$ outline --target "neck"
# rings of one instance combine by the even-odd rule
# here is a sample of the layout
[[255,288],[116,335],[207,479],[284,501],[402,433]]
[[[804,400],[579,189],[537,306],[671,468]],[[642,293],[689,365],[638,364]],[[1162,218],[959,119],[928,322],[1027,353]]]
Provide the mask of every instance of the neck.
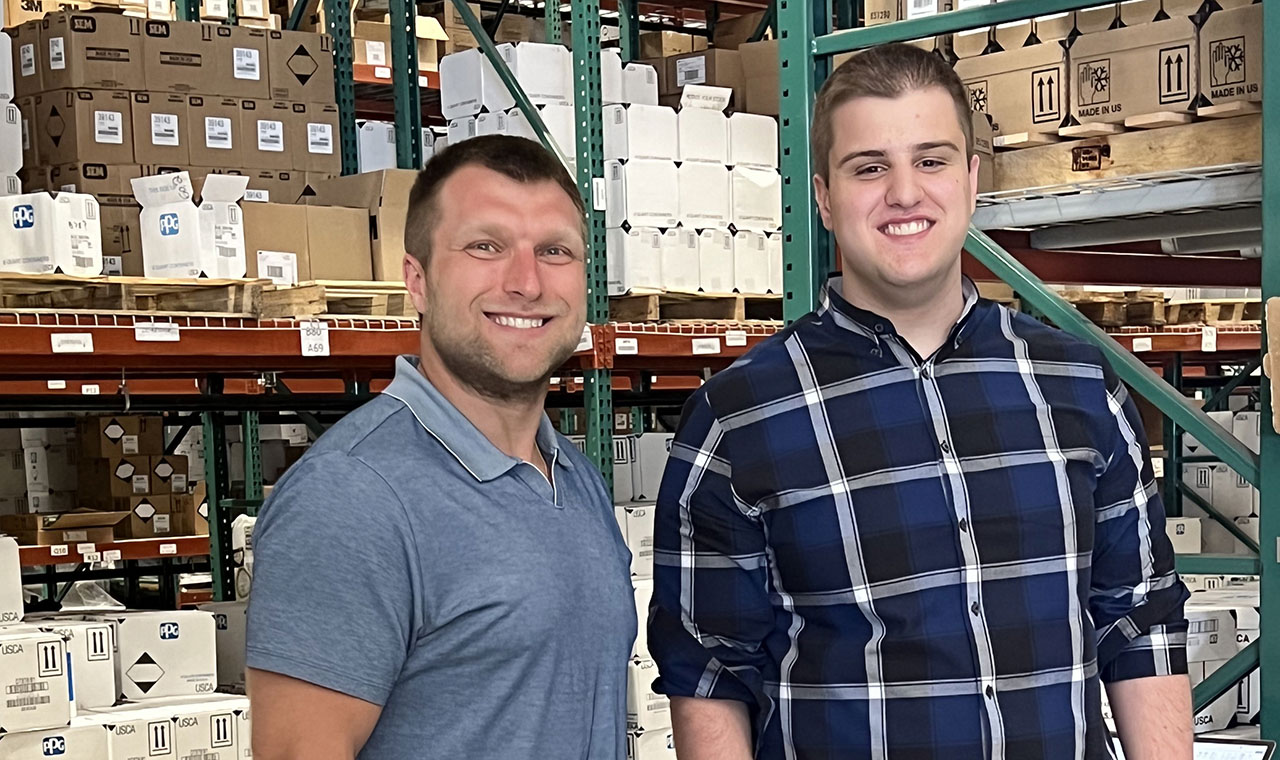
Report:
[[544,412],[546,390],[525,397],[502,399],[481,393],[460,381],[445,365],[427,343],[423,341],[418,369],[435,389],[480,431],[494,446],[507,455],[529,462],[545,472],[546,466],[544,458],[535,440]]
[[842,294],[849,303],[887,318],[892,322],[897,332],[921,357],[928,358],[944,344],[951,330],[961,317],[964,307],[963,282],[960,272],[960,263],[958,259],[955,266],[932,282],[914,285],[909,288],[879,290],[867,287],[865,283],[847,274],[842,279]]

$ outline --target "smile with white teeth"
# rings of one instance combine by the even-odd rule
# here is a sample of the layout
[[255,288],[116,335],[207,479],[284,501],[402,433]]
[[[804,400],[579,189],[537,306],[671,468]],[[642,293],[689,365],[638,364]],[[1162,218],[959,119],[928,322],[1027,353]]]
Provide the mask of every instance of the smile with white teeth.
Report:
[[546,320],[541,318],[525,318],[500,315],[492,315],[490,319],[503,326],[519,329],[529,329],[538,328],[545,324]]
[[918,220],[910,222],[886,225],[883,229],[886,234],[893,236],[908,236],[922,233],[931,227],[933,223],[927,220]]

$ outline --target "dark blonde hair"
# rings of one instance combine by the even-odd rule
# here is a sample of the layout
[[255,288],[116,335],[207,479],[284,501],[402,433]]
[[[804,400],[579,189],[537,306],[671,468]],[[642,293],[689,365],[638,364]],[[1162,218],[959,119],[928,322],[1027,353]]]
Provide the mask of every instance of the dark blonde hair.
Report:
[[834,138],[833,115],[840,106],[858,97],[898,98],[911,91],[939,87],[951,96],[965,139],[966,153],[971,158],[974,154],[973,127],[966,88],[951,67],[938,55],[907,44],[895,43],[871,48],[857,54],[842,64],[829,76],[817,96],[810,135],[815,172],[825,181],[829,179],[829,156]]

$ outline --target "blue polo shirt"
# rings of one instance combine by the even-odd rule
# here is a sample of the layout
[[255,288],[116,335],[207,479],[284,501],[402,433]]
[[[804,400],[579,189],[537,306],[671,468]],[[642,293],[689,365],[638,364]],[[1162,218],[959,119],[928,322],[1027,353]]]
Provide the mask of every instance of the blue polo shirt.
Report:
[[281,480],[264,507],[255,530],[255,575],[248,615],[247,664],[251,668],[287,675],[383,706],[379,722],[360,755],[361,760],[422,758],[600,760],[625,758],[626,666],[637,624],[629,576],[629,554],[613,519],[611,497],[593,466],[543,418],[536,440],[551,469],[551,483],[532,465],[500,452],[421,375],[413,357],[400,357],[395,380],[382,395],[337,423]]

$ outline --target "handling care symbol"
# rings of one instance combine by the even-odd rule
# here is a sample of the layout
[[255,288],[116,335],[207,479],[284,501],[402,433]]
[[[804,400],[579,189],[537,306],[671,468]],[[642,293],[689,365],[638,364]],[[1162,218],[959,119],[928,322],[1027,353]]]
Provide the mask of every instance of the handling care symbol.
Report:
[[1078,84],[1080,105],[1087,106],[1111,103],[1110,84],[1110,62],[1108,58],[1094,61],[1082,63],[1078,65],[1076,80]]
[[1181,102],[1189,99],[1190,75],[1189,69],[1190,59],[1189,45],[1162,49],[1158,57],[1159,102],[1163,104]]
[[1211,86],[1216,87],[1243,83],[1246,77],[1245,62],[1245,37],[1234,37],[1212,42],[1210,46],[1210,58]]
[[1032,110],[1034,123],[1055,122],[1061,119],[1060,110],[1061,99],[1059,89],[1060,85],[1061,73],[1056,67],[1032,72]]
[[987,82],[984,80],[968,85],[970,106],[970,110],[976,113],[988,113]]

